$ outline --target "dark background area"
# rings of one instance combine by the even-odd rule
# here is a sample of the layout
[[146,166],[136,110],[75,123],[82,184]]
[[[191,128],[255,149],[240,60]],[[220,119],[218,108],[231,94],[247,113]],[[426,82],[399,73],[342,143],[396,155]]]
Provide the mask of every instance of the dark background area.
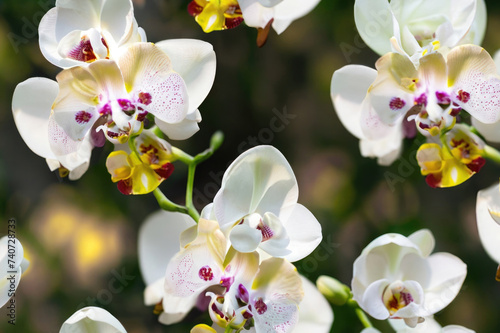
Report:
[[[324,241],[311,256],[295,264],[300,272],[314,281],[320,275],[331,275],[349,285],[354,260],[371,240],[384,233],[396,232],[408,235],[422,228],[430,228],[436,237],[436,252],[444,251],[457,255],[468,265],[468,275],[461,292],[452,304],[435,317],[442,325],[459,324],[482,333],[497,333],[500,329],[499,305],[500,285],[494,278],[497,266],[485,253],[478,238],[475,217],[475,200],[478,191],[498,181],[500,168],[492,162],[466,183],[451,189],[431,189],[425,183],[413,156],[418,147],[408,140],[403,156],[390,167],[380,167],[375,161],[360,156],[357,140],[342,127],[334,111],[330,97],[330,80],[334,71],[347,64],[361,64],[373,67],[378,55],[361,44],[354,24],[353,1],[323,0],[311,14],[295,22],[279,37],[272,31],[265,48],[259,49],[255,46],[256,30],[243,25],[233,30],[205,34],[186,10],[188,0],[143,0],[135,6],[136,19],[152,42],[175,38],[196,38],[213,43],[218,62],[216,78],[211,92],[200,108],[203,118],[200,131],[189,140],[171,143],[194,155],[208,147],[209,137],[217,130],[222,130],[226,137],[225,143],[213,157],[198,168],[195,184],[195,201],[200,209],[212,199],[218,189],[223,171],[240,153],[256,144],[272,144],[284,153],[295,171],[300,189],[299,201],[310,209],[323,225]],[[36,29],[42,16],[55,3],[48,0],[0,0],[0,235],[7,234],[7,219],[16,218],[18,236],[32,265],[23,277],[16,294],[17,320],[15,328],[7,324],[6,308],[0,309],[0,332],[58,332],[63,322],[81,306],[96,305],[107,309],[122,323],[129,333],[150,332],[187,332],[196,323],[209,322],[208,316],[192,313],[187,323],[168,327],[159,324],[151,308],[143,305],[144,286],[137,261],[137,232],[144,218],[159,207],[152,195],[126,197],[119,193],[105,168],[106,157],[112,149],[111,145],[93,151],[92,164],[87,173],[78,181],[62,180],[49,170],[44,160],[30,151],[18,133],[13,120],[10,104],[15,85],[31,77],[40,76],[54,79],[59,70],[44,59],[39,49]],[[492,55],[500,46],[500,1],[486,1],[488,9],[488,27],[483,45]],[[176,163],[176,173],[160,186],[173,201],[183,203],[187,169]],[[332,332],[360,332],[363,328],[351,309],[334,307],[335,317]],[[118,272],[130,276],[119,293],[111,293],[108,284]],[[272,131],[270,123],[286,110],[290,117],[279,131]],[[391,331],[386,323],[373,322],[383,331]]]

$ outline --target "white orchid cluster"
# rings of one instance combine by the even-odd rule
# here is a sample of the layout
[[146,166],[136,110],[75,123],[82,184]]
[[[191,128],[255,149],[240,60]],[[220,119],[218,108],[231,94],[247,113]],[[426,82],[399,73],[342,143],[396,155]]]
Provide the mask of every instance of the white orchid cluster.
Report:
[[51,170],[59,169],[61,175],[68,175],[71,180],[80,178],[88,169],[92,148],[103,146],[107,140],[117,145],[117,151],[110,155],[107,162],[108,169],[121,192],[128,194],[144,194],[152,191],[173,172],[173,167],[171,163],[175,158],[168,143],[151,131],[162,131],[169,139],[182,140],[189,138],[197,131],[201,116],[198,108],[207,95],[214,81],[216,60],[212,46],[204,41],[183,39],[163,41],[155,44],[147,42],[145,33],[135,20],[131,0],[117,1],[104,0],[94,1],[60,0],[42,19],[39,27],[40,49],[48,61],[63,69],[57,76],[57,81],[44,78],[31,78],[19,84],[14,93],[12,105],[15,122],[21,135],[29,147],[37,154],[46,159]]
[[[365,328],[364,333],[378,333],[364,313],[378,320],[389,320],[395,332],[473,332],[461,326],[442,326],[432,317],[456,298],[466,277],[467,267],[459,258],[447,253],[432,253],[436,240],[426,228],[407,237],[394,233],[382,235],[368,245],[354,263],[351,289],[330,277],[319,278],[317,287],[298,272],[293,263],[310,255],[322,241],[322,227],[313,214],[298,202],[298,183],[287,159],[273,146],[258,146],[243,153],[228,167],[213,201],[199,214],[192,201],[195,166],[212,155],[222,142],[221,135],[214,135],[208,150],[193,157],[174,147],[164,139],[184,140],[196,133],[201,117],[198,109],[211,88],[215,75],[215,54],[210,44],[197,40],[167,40],[155,44],[146,42],[146,36],[135,20],[131,0],[58,0],[39,25],[40,47],[47,60],[62,69],[55,80],[34,77],[17,85],[12,104],[15,122],[23,139],[33,152],[46,159],[50,169],[78,180],[89,167],[92,149],[111,141],[115,148],[105,161],[112,180],[123,194],[144,194],[153,192],[162,210],[147,217],[139,232],[139,262],[145,284],[144,303],[153,307],[161,324],[170,325],[184,320],[192,310],[209,314],[209,323],[196,323],[190,332],[329,333],[334,319],[329,303],[353,306]],[[483,0],[448,1],[356,0],[355,7],[356,24],[365,42],[382,56],[376,63],[376,70],[351,64],[333,73],[331,95],[341,122],[359,139],[362,155],[377,158],[380,164],[390,164],[401,155],[403,139],[421,133],[429,140],[417,151],[417,159],[429,185],[436,187],[456,186],[478,172],[488,158],[500,157],[483,139],[500,143],[500,80],[494,60],[479,45],[484,34],[486,13]],[[187,8],[206,32],[231,28],[244,21],[266,35],[271,26],[280,34],[292,21],[313,9],[320,0],[193,0]],[[500,265],[500,189],[496,186],[478,193],[477,210],[479,232],[487,251]],[[63,324],[60,332],[126,332],[120,322],[105,310],[93,307],[80,309]],[[157,187],[172,174],[175,159],[189,165],[185,207],[167,199]],[[17,258],[9,258],[5,236],[0,241],[2,269],[0,276],[6,276],[7,261],[12,260],[16,287],[27,265],[21,243],[16,243]],[[470,115],[471,125],[463,121],[463,110]],[[382,33],[372,36],[374,23]],[[0,305],[10,300],[2,295]]]
[[[360,140],[361,155],[368,157],[376,157],[381,165],[390,165],[401,156],[404,138],[414,138],[418,132],[429,141],[420,147],[417,153],[417,160],[430,187],[450,187],[463,183],[482,168],[486,158],[498,160],[484,140],[498,142],[497,133],[500,129],[500,78],[494,61],[488,53],[478,45],[483,40],[486,24],[486,10],[483,0],[450,1],[446,0],[392,1],[381,0],[371,1],[357,0],[355,4],[355,19],[360,35],[371,48],[382,56],[375,64],[376,70],[365,66],[351,65],[345,66],[334,73],[331,86],[331,96],[337,113],[343,125]],[[471,120],[469,125],[465,120],[469,115]],[[374,28],[380,33],[374,35]]]

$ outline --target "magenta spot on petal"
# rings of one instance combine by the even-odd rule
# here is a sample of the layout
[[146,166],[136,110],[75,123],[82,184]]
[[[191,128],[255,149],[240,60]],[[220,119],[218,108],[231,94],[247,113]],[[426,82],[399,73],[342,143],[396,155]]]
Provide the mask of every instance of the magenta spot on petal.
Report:
[[451,99],[449,94],[445,92],[436,91],[436,97],[438,101],[438,105],[439,104],[447,105],[451,103]]
[[211,281],[214,277],[212,269],[208,266],[203,266],[199,271],[199,278],[205,281]]
[[135,113],[135,106],[130,100],[124,99],[118,99],[117,101],[120,106],[122,109],[122,111],[127,112],[134,111]]
[[393,97],[395,98],[392,98],[389,105],[392,110],[399,110],[403,108],[406,104],[407,103],[403,100],[397,97]]
[[272,230],[269,226],[265,225],[263,227],[259,226],[258,225],[257,230],[260,230],[262,234],[262,241],[266,241],[273,237],[274,234]]
[[110,104],[108,103],[106,104],[100,108],[99,113],[102,115],[110,115],[112,114],[112,110]]
[[426,106],[427,104],[427,95],[424,93],[422,94],[416,98],[415,99],[415,104],[420,105],[422,105]]
[[241,298],[239,299],[245,303],[248,303],[249,301],[249,294],[246,288],[241,284],[238,287],[238,297]]
[[149,105],[152,101],[152,96],[148,93],[141,92],[140,94],[139,92],[139,102],[145,105]]
[[85,111],[78,111],[75,117],[76,122],[80,124],[85,124],[89,122],[92,117],[92,114]]
[[137,115],[137,121],[141,121],[140,122],[144,121],[148,114],[148,113],[149,112],[145,111],[140,113]]
[[226,292],[230,290],[230,288],[234,282],[234,277],[230,276],[232,277],[222,277],[220,283],[222,287],[226,288]]
[[255,303],[254,305],[256,310],[258,311],[256,312],[260,315],[264,314],[267,310],[267,306],[262,299],[263,298],[259,298]]
[[414,300],[411,294],[406,292],[401,292],[401,296],[406,306],[407,305],[411,303],[415,301]]
[[96,57],[93,51],[93,49],[90,40],[86,39],[87,38],[82,38],[78,44],[78,45],[73,48],[68,54],[67,57],[79,61],[86,62],[90,62],[96,60]]
[[467,103],[470,99],[470,94],[468,92],[461,90],[459,90],[457,94],[457,98],[463,103]]

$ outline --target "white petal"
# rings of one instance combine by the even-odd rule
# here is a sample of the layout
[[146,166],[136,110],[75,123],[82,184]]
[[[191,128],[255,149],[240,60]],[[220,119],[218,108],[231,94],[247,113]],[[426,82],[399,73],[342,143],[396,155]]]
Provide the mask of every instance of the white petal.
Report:
[[500,190],[497,182],[496,184],[486,189],[479,191],[477,198],[476,211],[477,225],[481,242],[486,251],[493,260],[500,264],[500,243],[498,240],[500,237],[500,224],[497,223],[490,212],[490,207],[498,206],[500,203]]
[[421,254],[424,257],[428,257],[432,252],[434,248],[435,244],[435,240],[433,235],[430,230],[426,229],[422,229],[408,236],[408,239],[411,241],[420,248]]
[[188,297],[177,297],[170,295],[165,295],[162,303],[164,311],[160,316],[159,319],[160,322],[166,325],[170,325],[179,322],[185,318],[185,317],[191,310],[196,304],[197,299],[199,295],[196,293]]
[[[403,147],[403,127],[401,123],[392,127],[385,126],[387,135],[379,139],[360,139],[360,150],[363,157],[377,158],[378,165],[389,166],[400,157]],[[381,125],[383,124],[379,123],[377,124]]]
[[217,222],[208,220],[200,219],[198,226],[198,234],[196,239],[175,255],[168,264],[165,276],[165,288],[166,296],[189,298],[198,295],[210,286],[219,284],[220,278],[222,275],[224,258],[226,251],[226,240],[219,228]]
[[78,311],[65,321],[61,328],[60,333],[126,333],[126,330],[120,322],[106,310],[96,307],[87,307]]
[[134,15],[133,14],[133,5],[131,0],[104,0],[100,15],[101,24],[101,28],[108,31],[116,42],[119,43],[124,37],[128,35],[133,26]]
[[390,314],[382,300],[383,293],[385,289],[390,283],[386,279],[382,279],[370,284],[362,296],[362,299],[356,299],[362,309],[366,311],[368,314],[376,319],[383,320],[388,318]]
[[390,38],[394,36],[395,34],[393,27],[393,17],[391,8],[387,0],[356,0],[354,10],[356,26],[362,38],[369,47],[380,55],[386,54],[391,51]]
[[432,276],[428,286],[424,286],[425,296],[425,308],[433,314],[441,310],[449,304],[458,294],[465,279],[467,272],[467,267],[459,258],[448,253],[436,253],[427,258],[431,268]]
[[242,11],[243,17],[246,25],[256,28],[264,28],[268,23],[274,16],[274,8],[265,7],[256,0],[239,0],[239,4]]
[[242,225],[238,225],[233,228],[230,233],[230,238],[231,244],[236,250],[240,252],[247,253],[255,251],[258,247],[262,240],[262,233],[258,230],[247,225],[243,224]]
[[500,143],[500,121],[499,121],[492,123],[487,124],[483,123],[476,119],[472,117],[471,120],[472,124],[487,141],[496,143]]
[[149,283],[144,291],[144,304],[147,306],[151,306],[157,304],[162,301],[162,300],[164,296],[164,283],[165,285],[164,277],[160,278],[156,281],[152,283]]
[[197,109],[205,99],[212,87],[215,78],[216,68],[216,57],[212,45],[204,41],[192,39],[172,39],[159,42],[154,44],[168,55],[172,63],[173,70],[177,72],[183,79],[186,85],[189,98],[189,106],[190,110]]
[[180,243],[179,239],[182,232],[187,229],[196,225],[195,221],[189,216],[185,214],[160,210],[150,215],[146,218],[139,231],[138,242],[138,253],[141,272],[146,285],[150,285],[159,279],[164,277],[166,268],[170,260],[180,249]]
[[461,326],[455,325],[450,325],[443,328],[442,333],[475,333],[475,331],[471,330]]
[[470,95],[470,100],[463,102],[457,99],[455,102],[466,111],[483,123],[493,123],[500,120],[500,77],[496,74],[497,70],[494,62],[490,55],[481,47],[474,45],[465,45],[454,48],[448,55],[447,59],[449,72],[448,77],[449,85],[453,87],[454,93],[458,94],[460,90],[464,91]]
[[293,252],[285,257],[289,262],[294,262],[304,258],[310,254],[321,243],[322,237],[322,230],[320,224],[312,213],[307,208],[300,204],[296,204],[287,220],[283,221],[283,225],[290,240],[289,247],[287,248]]
[[266,7],[271,7],[275,6],[283,1],[284,0],[258,0],[258,2],[262,5]]
[[156,119],[155,123],[160,129],[164,133],[172,140],[184,140],[189,138],[196,133],[199,129],[198,123],[202,122],[201,121],[201,115],[199,110],[195,110],[192,114],[187,114],[186,118],[180,122],[175,124],[171,124],[166,122],[161,121],[160,119]]
[[304,291],[304,297],[302,301],[299,305],[299,320],[294,331],[299,333],[304,332],[326,333],[330,332],[334,319],[334,314],[328,302],[322,294],[318,290],[314,284],[303,276],[301,276],[302,284]]
[[215,215],[222,228],[232,224],[250,213],[258,213],[262,215],[267,212],[271,212],[282,220],[288,218],[282,211],[296,203],[298,196],[298,188],[295,176],[285,157],[275,148],[271,146],[258,146],[243,153],[231,164],[224,174],[221,188],[214,199],[214,205]]
[[55,159],[55,156],[50,147],[48,136],[48,123],[52,105],[56,98],[59,90],[57,82],[48,79],[40,78],[31,78],[19,84],[15,89],[12,102],[12,109],[15,122],[21,136],[30,149],[35,153],[41,157]]
[[275,12],[274,15],[274,21],[272,25],[277,34],[281,34],[292,22],[306,15],[314,9],[318,4],[321,0],[285,0],[280,3],[274,7]]
[[361,106],[367,94],[369,88],[375,80],[377,76],[377,71],[369,67],[357,65],[348,65],[334,72],[331,83],[331,95],[335,110],[341,122],[348,131],[355,136],[360,139],[364,138],[361,128]]
[[407,326],[403,319],[390,319],[389,322],[392,328],[398,333],[442,333],[442,328],[436,320],[432,317],[426,317],[424,322],[418,324],[415,328],[411,328]]
[[122,71],[126,86],[136,94],[143,93],[149,93],[152,98],[151,104],[146,107],[148,111],[161,120],[172,124],[181,122],[186,116],[189,110],[189,99],[186,86],[180,75],[172,70],[172,65],[170,59],[164,52],[154,45],[149,43],[134,43],[127,49],[118,60],[119,66]]

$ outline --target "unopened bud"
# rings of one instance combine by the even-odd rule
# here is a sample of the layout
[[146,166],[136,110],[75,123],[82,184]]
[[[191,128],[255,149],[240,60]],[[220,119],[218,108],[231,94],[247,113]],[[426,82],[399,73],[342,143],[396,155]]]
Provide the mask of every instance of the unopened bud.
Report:
[[216,131],[212,136],[210,142],[210,146],[213,151],[215,151],[220,148],[224,140],[224,134],[220,131]]
[[339,306],[345,305],[351,297],[351,292],[349,287],[343,284],[336,279],[328,276],[321,276],[317,279],[316,284],[318,289],[326,298],[331,304]]

